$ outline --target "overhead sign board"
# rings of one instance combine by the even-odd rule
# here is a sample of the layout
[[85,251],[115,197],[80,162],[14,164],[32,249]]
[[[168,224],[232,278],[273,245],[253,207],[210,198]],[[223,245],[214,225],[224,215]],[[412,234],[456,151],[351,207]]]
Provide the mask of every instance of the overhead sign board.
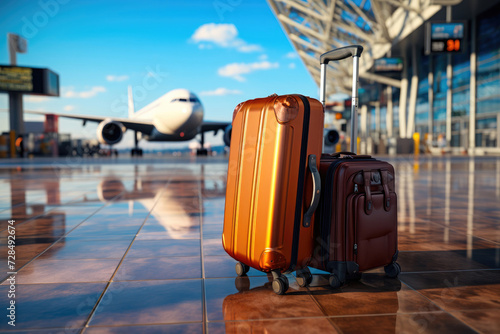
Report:
[[379,58],[381,59],[376,59],[374,62],[374,71],[377,72],[401,72],[403,68],[403,59],[401,58]]
[[53,96],[59,96],[59,75],[51,70],[46,68],[36,68],[0,65],[0,92],[16,92],[26,94],[31,94]]
[[458,22],[428,22],[426,32],[426,54],[435,53],[457,53],[465,51],[465,41],[466,23],[462,21]]

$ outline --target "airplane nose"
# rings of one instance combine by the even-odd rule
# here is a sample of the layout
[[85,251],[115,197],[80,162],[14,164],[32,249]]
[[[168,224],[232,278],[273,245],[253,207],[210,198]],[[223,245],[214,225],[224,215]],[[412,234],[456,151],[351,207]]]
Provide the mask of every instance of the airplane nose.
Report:
[[198,104],[198,105],[193,106],[193,114],[198,115],[203,115],[203,108],[202,106]]
[[183,109],[183,113],[185,114],[186,118],[188,118],[192,116],[198,116],[198,115],[203,113],[203,108],[201,105],[197,104],[191,104],[193,105],[187,106]]
[[203,107],[199,104],[193,104],[189,106],[186,106],[185,116],[185,120],[184,125],[180,127],[184,130],[186,129],[184,128],[195,128],[199,126],[203,120]]

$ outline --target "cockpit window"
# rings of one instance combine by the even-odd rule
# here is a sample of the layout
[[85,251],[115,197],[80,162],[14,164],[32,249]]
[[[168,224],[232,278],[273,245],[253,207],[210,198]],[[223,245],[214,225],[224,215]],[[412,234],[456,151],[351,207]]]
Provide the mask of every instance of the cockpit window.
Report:
[[188,99],[184,98],[177,98],[172,100],[171,102],[187,102],[200,103],[198,99],[192,97]]

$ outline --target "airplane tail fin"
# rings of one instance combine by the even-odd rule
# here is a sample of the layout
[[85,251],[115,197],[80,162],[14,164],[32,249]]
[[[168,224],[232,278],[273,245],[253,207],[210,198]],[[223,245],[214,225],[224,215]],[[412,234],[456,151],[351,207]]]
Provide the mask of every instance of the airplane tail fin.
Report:
[[129,118],[132,118],[135,112],[134,108],[134,104],[132,91],[132,87],[130,86],[128,86],[128,114]]

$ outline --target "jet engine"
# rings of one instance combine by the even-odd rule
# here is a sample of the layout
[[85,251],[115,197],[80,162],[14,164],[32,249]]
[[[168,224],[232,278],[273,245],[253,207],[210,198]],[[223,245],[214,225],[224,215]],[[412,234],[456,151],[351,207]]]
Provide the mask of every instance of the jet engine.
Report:
[[97,136],[100,143],[109,145],[113,145],[121,141],[123,134],[126,130],[122,123],[116,121],[108,120],[104,120],[98,125],[97,132]]
[[224,131],[224,135],[223,137],[225,145],[229,147],[230,146],[232,130],[232,125],[228,125],[225,129]]
[[324,134],[324,145],[327,146],[331,146],[335,145],[339,141],[340,137],[338,132],[336,130],[332,129],[325,129]]

